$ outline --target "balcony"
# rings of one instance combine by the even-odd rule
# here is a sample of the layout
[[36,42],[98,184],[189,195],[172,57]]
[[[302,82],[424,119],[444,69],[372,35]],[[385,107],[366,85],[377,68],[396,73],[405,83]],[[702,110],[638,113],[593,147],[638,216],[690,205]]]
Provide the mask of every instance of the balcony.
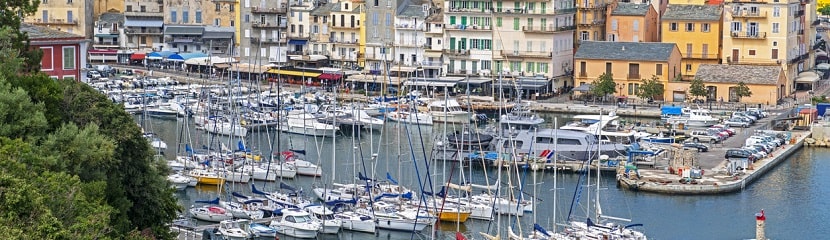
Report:
[[556,9],[555,12],[556,14],[560,14],[575,13],[577,9],[576,7],[572,7],[574,8],[570,8]]
[[797,34],[800,35],[804,35],[805,32],[804,29],[799,29],[798,31],[797,29]]
[[163,13],[160,9],[156,10],[157,9],[147,9],[147,11],[130,11],[124,12],[124,16],[133,16],[152,17],[163,17]]
[[76,25],[78,24],[77,20],[73,19],[68,21],[64,19],[48,19],[44,20],[40,19],[33,19],[35,20],[31,23],[37,25]]
[[687,53],[681,58],[688,59],[717,59],[719,58],[717,54],[713,53]]
[[627,75],[627,79],[632,80],[639,80],[641,79],[641,75],[638,73],[630,73]]
[[764,66],[777,65],[781,63],[781,60],[770,59],[768,58],[765,59],[761,58],[756,58],[758,59],[753,58],[747,59],[748,58],[738,59],[732,59],[731,57],[727,57],[727,64],[740,65],[762,65]]
[[252,13],[267,13],[274,14],[285,13],[287,8],[283,7],[271,8],[257,7],[252,7],[251,10]]
[[765,32],[732,32],[731,35],[732,38],[743,39],[766,39],[767,33]]
[[549,52],[539,52],[525,51],[505,50],[501,50],[501,55],[506,57],[513,58],[551,58],[553,53]]
[[445,29],[449,31],[488,31],[492,30],[492,26],[488,25],[481,26],[475,25],[466,25],[454,24],[452,25],[446,25]]
[[334,24],[330,25],[330,28],[335,29],[344,29],[357,30],[360,28],[357,25],[353,26],[349,24],[345,25],[337,25]]
[[525,33],[550,33],[568,31],[575,30],[576,26],[574,25],[570,26],[566,26],[554,27],[553,24],[550,24],[546,26],[523,26],[522,29]]
[[449,13],[475,13],[488,14],[492,11],[490,9],[478,8],[451,8],[446,12]]
[[803,10],[799,10],[795,12],[794,17],[797,18],[803,16],[804,16],[805,11]]
[[598,4],[589,3],[585,2],[584,4],[578,5],[576,7],[577,9],[586,10],[598,10],[605,9],[606,5],[607,6],[609,5],[604,3]]
[[388,56],[383,56],[386,54],[381,54],[367,53],[365,58],[368,60],[372,60],[379,61],[388,60],[392,58]]
[[329,42],[334,43],[340,45],[357,45],[359,41],[358,40],[358,39],[347,40],[343,39],[331,38],[330,37]]
[[[509,8],[503,8],[500,12],[497,8],[495,13],[498,14],[507,14],[514,15],[512,14],[523,15],[542,15],[540,14],[550,15],[564,13],[569,13],[567,12],[553,12],[556,10],[550,9],[543,9],[539,8],[531,10],[529,9],[519,8],[515,9]],[[562,9],[564,10],[559,10],[562,11],[569,11],[572,9]],[[574,11],[575,13],[575,8],[572,8]]]
[[579,77],[586,78],[587,76],[587,72],[583,72],[585,71],[581,72],[580,72],[578,76]]
[[402,30],[411,30],[420,31],[424,31],[424,27],[423,25],[405,24],[395,24],[395,29]]
[[263,23],[259,22],[253,22],[252,25],[253,28],[286,28],[286,24],[269,23],[267,22]]
[[470,50],[464,49],[444,49],[443,53],[448,56],[451,57],[469,57],[470,55]]
[[308,33],[288,33],[288,38],[292,39],[309,40],[310,38],[310,34]]
[[748,11],[739,11],[733,14],[733,18],[765,18],[767,17],[767,13],[765,12],[754,11],[750,11],[746,10]]
[[200,37],[165,37],[164,39],[165,43],[201,43],[202,38]]
[[308,55],[309,53],[307,51],[303,52],[305,51],[286,51],[286,55]]
[[440,61],[423,61],[419,63],[422,67],[429,68],[441,68],[443,65],[444,64]]
[[93,45],[97,48],[117,48],[119,47],[119,43],[118,42],[110,41],[95,41]]
[[593,27],[604,26],[605,24],[605,20],[603,19],[599,19],[601,20],[585,21],[578,23],[578,26],[581,27]]
[[261,39],[256,37],[252,37],[251,39],[250,37],[250,43],[253,44],[261,44],[259,43],[266,44],[275,44],[286,43],[285,39],[264,38]]
[[124,30],[125,34],[130,35],[162,35],[163,33],[160,28],[156,28],[158,29],[126,29]]

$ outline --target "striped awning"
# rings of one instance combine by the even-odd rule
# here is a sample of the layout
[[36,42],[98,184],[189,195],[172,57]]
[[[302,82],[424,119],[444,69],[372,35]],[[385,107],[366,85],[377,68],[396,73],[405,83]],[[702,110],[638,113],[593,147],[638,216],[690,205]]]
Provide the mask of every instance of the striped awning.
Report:
[[269,73],[276,74],[293,76],[312,77],[318,77],[322,74],[321,73],[307,72],[295,71],[289,70],[271,69],[266,72]]

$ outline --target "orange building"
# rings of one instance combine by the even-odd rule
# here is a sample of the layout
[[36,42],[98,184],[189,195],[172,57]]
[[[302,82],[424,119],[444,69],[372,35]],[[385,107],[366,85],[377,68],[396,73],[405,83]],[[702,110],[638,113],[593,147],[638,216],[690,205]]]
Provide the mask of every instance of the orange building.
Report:
[[659,41],[659,15],[651,4],[641,4],[621,2],[609,4],[608,10],[608,14],[606,26],[607,41],[636,42],[655,42]]

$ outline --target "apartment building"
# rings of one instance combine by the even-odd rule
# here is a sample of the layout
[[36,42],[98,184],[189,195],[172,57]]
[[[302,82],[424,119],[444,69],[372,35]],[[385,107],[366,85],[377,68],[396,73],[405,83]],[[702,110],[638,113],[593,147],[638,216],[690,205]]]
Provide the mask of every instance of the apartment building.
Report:
[[42,50],[41,71],[54,79],[72,80],[81,81],[81,70],[86,65],[87,61],[86,56],[88,41],[82,36],[61,31],[48,27],[23,23],[20,25],[20,31],[27,34],[30,40],[30,47],[34,49],[36,48]]
[[639,3],[615,2],[608,5],[609,11],[607,18],[609,23],[606,25],[607,41],[638,42],[657,42],[659,38],[659,17],[657,12],[651,4],[645,3]]
[[104,1],[93,1],[93,15],[97,17],[105,13],[121,13],[125,12],[126,0],[108,0]]
[[446,75],[464,76],[471,75],[483,75],[496,74],[491,71],[493,64],[493,59],[497,53],[494,48],[494,40],[498,36],[494,35],[494,24],[497,26],[502,23],[493,21],[491,9],[504,2],[480,1],[444,1],[443,24],[444,33],[443,38],[443,61],[446,66]]
[[685,5],[669,5],[662,19],[661,27],[662,29],[662,42],[667,43],[676,43],[683,57],[681,61],[682,69],[682,80],[693,80],[700,64],[720,64],[722,34],[722,23],[723,7],[714,5]]
[[241,39],[239,43],[240,53],[243,62],[254,61],[281,63],[286,63],[287,28],[288,24],[287,13],[289,1],[285,0],[267,1],[269,0],[244,0],[241,12],[240,29]]
[[125,47],[123,32],[123,28],[125,16],[121,13],[104,13],[97,16],[97,20],[95,23],[94,34],[92,40],[92,49],[111,49],[116,50]]
[[615,0],[577,0],[577,8],[576,17],[577,27],[576,34],[577,46],[580,41],[605,41],[606,32],[606,13],[608,4],[613,2]]
[[311,48],[312,54],[330,56],[332,45],[330,41],[331,37],[329,23],[332,19],[331,10],[338,4],[334,3],[327,3],[315,7],[310,13],[311,17],[311,22],[310,24],[312,31],[309,42]]
[[351,1],[351,0],[336,2],[330,11],[331,19],[329,26],[331,31],[329,40],[332,44],[330,59],[334,67],[347,68],[359,68],[358,59],[360,44],[361,25],[363,2],[362,0]]
[[288,20],[288,55],[294,55],[298,56],[310,54],[308,47],[308,43],[312,30],[312,21],[311,11],[313,10],[314,6],[311,1],[295,1],[290,2]]
[[125,0],[125,8],[124,17],[125,15],[124,26],[125,41],[124,45],[127,50],[137,51],[146,50],[149,52],[160,50],[164,47],[163,36],[164,15],[163,17],[164,5],[162,0],[156,1]]
[[426,24],[426,28],[424,31],[425,44],[423,49],[424,61],[421,62],[422,69],[424,70],[425,76],[431,77],[436,76],[441,76],[445,75],[446,71],[444,68],[445,63],[442,57],[445,42],[443,37],[444,33],[444,25],[443,21],[444,15],[443,9],[432,9],[430,14],[425,20]]
[[426,44],[425,31],[428,24],[425,20],[430,11],[430,5],[425,1],[413,0],[404,1],[409,5],[401,5],[395,15],[394,24],[394,56],[391,60],[393,65],[397,65],[418,67],[425,57],[424,55]]
[[382,61],[388,61],[390,65],[393,60],[394,43],[396,36],[396,30],[395,26],[396,16],[400,6],[417,5],[429,1],[417,0],[367,0],[364,5],[365,7],[365,15],[366,19],[364,24],[366,37],[362,40],[366,44],[362,46],[365,57],[363,65],[371,72],[380,72]]
[[805,17],[805,12],[815,12],[815,6],[807,1],[791,0],[727,0],[724,6],[723,51],[722,62],[729,64],[771,65],[781,65],[788,80],[780,89],[778,99],[795,91],[796,76],[803,71],[812,68],[812,46],[815,41],[814,31],[810,20]]
[[24,18],[23,22],[45,27],[61,31],[80,35],[89,39],[93,37],[94,16],[93,1],[69,0],[41,0],[37,11],[33,14]]

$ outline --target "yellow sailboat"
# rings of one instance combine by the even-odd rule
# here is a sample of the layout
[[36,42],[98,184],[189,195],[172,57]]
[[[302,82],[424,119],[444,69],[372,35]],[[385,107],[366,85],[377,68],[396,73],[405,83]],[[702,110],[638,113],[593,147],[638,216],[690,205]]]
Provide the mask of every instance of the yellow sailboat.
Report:
[[444,207],[442,210],[436,213],[431,211],[431,214],[438,216],[439,220],[443,222],[454,222],[463,223],[467,221],[472,212],[468,210],[465,210],[457,208],[448,207]]
[[224,177],[219,176],[216,172],[209,170],[195,169],[190,171],[190,176],[197,179],[199,184],[214,185],[223,185],[225,181]]

